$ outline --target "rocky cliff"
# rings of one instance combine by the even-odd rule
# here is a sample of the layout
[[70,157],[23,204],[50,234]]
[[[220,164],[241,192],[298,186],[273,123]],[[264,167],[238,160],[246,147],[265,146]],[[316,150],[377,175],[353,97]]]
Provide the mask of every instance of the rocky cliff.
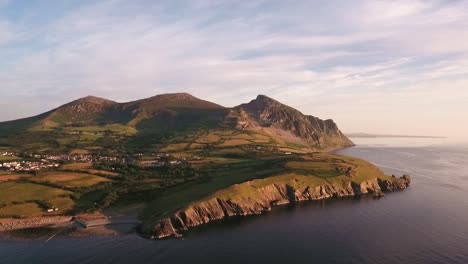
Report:
[[[335,197],[347,197],[367,194],[371,194],[377,197],[383,196],[383,192],[388,192],[402,190],[408,187],[410,183],[410,177],[406,175],[400,178],[395,177],[388,179],[375,178],[358,184],[352,181],[314,186],[310,186],[306,184],[296,184],[292,185],[283,183],[271,184],[255,189],[255,192],[251,192],[245,195],[238,195],[231,199],[220,198],[215,195],[209,199],[195,203],[187,208],[178,211],[170,217],[165,218],[159,221],[154,227],[152,234],[152,238],[164,238],[174,236],[179,236],[182,231],[214,221],[234,216],[242,216],[260,214],[270,211],[272,206],[276,205],[293,203],[301,201],[307,201],[320,200]],[[242,185],[252,184],[247,182]]]
[[314,148],[319,149],[332,149],[353,146],[353,144],[338,128],[335,122],[331,119],[325,120],[312,116],[306,115],[295,109],[263,95],[259,95],[257,98],[248,103],[237,106],[232,109],[226,119],[226,123],[239,129],[247,130],[258,131],[268,134],[277,139],[287,142]]

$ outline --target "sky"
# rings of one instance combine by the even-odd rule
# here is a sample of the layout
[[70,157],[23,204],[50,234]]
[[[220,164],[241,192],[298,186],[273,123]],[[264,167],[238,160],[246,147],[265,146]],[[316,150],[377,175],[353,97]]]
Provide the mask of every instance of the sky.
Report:
[[114,0],[107,1],[71,0],[0,0],[0,120],[10,120],[35,115],[84,96],[93,95],[121,102],[144,98],[163,93],[183,92],[230,107],[250,101],[259,94],[266,94],[307,114],[334,119],[345,133],[358,132],[459,137],[468,137],[468,1],[448,0],[400,1],[358,0],[354,1],[312,0],[248,0],[200,0],[134,1]]

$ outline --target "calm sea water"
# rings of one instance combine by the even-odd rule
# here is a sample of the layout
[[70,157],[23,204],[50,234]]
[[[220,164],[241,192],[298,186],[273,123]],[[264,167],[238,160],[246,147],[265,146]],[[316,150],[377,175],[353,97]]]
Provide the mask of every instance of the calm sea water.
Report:
[[305,203],[292,207],[277,208],[268,215],[233,220],[208,226],[192,232],[183,240],[150,241],[135,235],[76,238],[57,237],[47,242],[42,240],[26,241],[0,241],[0,263],[188,263],[380,263],[468,263],[468,145],[450,143],[433,139],[356,139],[359,146],[340,151],[341,154],[363,158],[372,162],[388,173],[399,174],[408,173],[413,177],[412,186],[406,191],[388,194],[380,200],[358,199]]

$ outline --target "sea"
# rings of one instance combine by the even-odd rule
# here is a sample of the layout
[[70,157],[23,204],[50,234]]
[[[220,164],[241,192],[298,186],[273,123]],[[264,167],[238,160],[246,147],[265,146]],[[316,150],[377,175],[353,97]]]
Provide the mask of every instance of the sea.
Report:
[[149,240],[134,234],[106,236],[69,237],[65,236],[45,237],[41,239],[20,239],[4,238],[0,240],[0,264],[62,263],[114,263],[132,264],[141,263],[342,263],[389,263],[393,264],[468,263],[468,144],[445,139],[413,138],[355,138],[356,147],[340,150],[338,154],[362,158],[371,162],[387,173],[398,175],[409,174],[412,178],[411,186],[407,190],[388,194],[379,200],[368,197],[300,203],[292,206],[282,206],[265,215],[233,219],[205,226],[188,233],[183,239]]

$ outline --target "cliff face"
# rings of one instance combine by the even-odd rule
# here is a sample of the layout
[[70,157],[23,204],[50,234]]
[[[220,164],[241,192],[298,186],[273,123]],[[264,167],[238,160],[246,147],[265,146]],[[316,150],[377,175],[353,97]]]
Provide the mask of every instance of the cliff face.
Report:
[[246,104],[243,104],[232,109],[227,118],[227,123],[240,129],[259,131],[269,134],[277,139],[281,139],[285,141],[319,149],[329,149],[353,146],[353,144],[338,128],[338,127],[332,119],[325,120],[312,116],[305,115],[295,109],[263,95],[259,95],[256,99]]
[[152,234],[152,238],[164,238],[174,236],[179,236],[182,231],[217,220],[233,216],[242,216],[260,214],[270,211],[273,205],[287,204],[304,201],[320,200],[335,197],[347,197],[366,194],[372,194],[377,197],[383,196],[383,192],[388,192],[402,190],[408,187],[411,181],[409,176],[405,176],[390,180],[377,178],[357,184],[350,181],[339,184],[329,184],[312,187],[305,185],[301,188],[296,188],[287,184],[271,184],[257,189],[255,194],[251,194],[244,196],[240,196],[234,199],[212,198],[197,203],[183,210],[178,211],[171,217],[165,218],[159,221],[154,227]]

